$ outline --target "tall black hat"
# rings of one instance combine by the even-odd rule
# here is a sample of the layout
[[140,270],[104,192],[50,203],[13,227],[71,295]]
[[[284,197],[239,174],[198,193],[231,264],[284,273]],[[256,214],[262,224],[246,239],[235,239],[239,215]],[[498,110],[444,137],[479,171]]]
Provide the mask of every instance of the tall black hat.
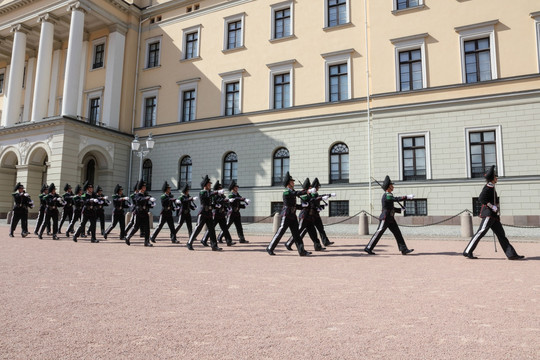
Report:
[[86,191],[89,187],[93,187],[93,186],[87,179],[83,185],[83,191]]
[[283,186],[286,187],[287,187],[290,181],[294,181],[294,180],[288,171],[287,172],[284,177],[283,180]]
[[23,188],[24,190],[24,186],[19,182],[15,185],[14,190],[14,191],[18,191],[18,189]]
[[123,190],[123,187],[121,185],[117,184],[116,185],[114,189],[114,194],[118,194],[120,190]]
[[137,190],[141,190],[143,188],[141,187],[146,187],[147,184],[146,183],[144,180],[142,180],[138,181],[138,183]]
[[313,181],[311,185],[313,188],[317,188],[321,186],[318,178],[316,177]]
[[66,183],[64,187],[64,191],[68,192],[67,191],[71,188],[71,185],[67,183]]
[[48,185],[46,183],[42,185],[41,192],[43,192],[48,189]]
[[394,184],[391,180],[389,176],[387,174],[384,180],[382,186],[382,188],[385,192],[389,187],[389,186]]
[[54,190],[56,190],[55,184],[53,183],[52,182],[49,186],[48,191],[50,192]]
[[495,170],[495,165],[492,165],[486,172],[484,176],[487,181],[489,182],[493,181],[497,174]]
[[233,187],[236,187],[239,185],[236,182],[236,180],[232,180],[232,181],[228,188],[230,192],[231,191],[235,188]]
[[171,188],[171,186],[167,183],[169,182],[165,181],[162,186],[162,192],[166,192],[167,188]]
[[303,183],[302,187],[304,190],[308,190],[310,188],[311,184],[310,180],[308,179],[310,178],[306,178],[304,182]]
[[213,190],[219,190],[223,188],[222,185],[218,179],[214,185]]
[[80,185],[78,183],[75,188],[75,192],[76,194],[80,192],[82,189]]
[[103,191],[102,187],[99,185],[98,185],[96,189],[96,193],[97,192]]
[[203,179],[200,184],[201,184],[201,188],[203,188],[209,183],[211,183],[211,181],[207,174]]
[[190,190],[190,188],[189,184],[186,183],[182,189],[182,193],[185,193]]

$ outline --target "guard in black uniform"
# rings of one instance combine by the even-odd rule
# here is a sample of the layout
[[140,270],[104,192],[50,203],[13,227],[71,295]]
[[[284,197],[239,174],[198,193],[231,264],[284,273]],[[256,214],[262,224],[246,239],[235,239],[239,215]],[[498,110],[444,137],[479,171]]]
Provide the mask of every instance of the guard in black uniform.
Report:
[[190,188],[188,184],[186,184],[183,189],[181,195],[176,201],[179,206],[178,213],[179,211],[179,219],[177,227],[175,229],[175,236],[185,222],[188,232],[190,238],[192,234],[192,227],[191,210],[195,210],[197,207],[194,202],[199,198],[197,197],[191,197],[189,194]]
[[119,224],[120,230],[120,240],[126,240],[125,217],[124,209],[128,208],[132,205],[129,202],[129,198],[123,196],[123,188],[118,183],[114,189],[114,194],[112,198],[113,207],[114,207],[112,215],[112,222],[110,226],[106,230],[104,235],[105,239],[118,223]]
[[51,220],[53,224],[52,230],[52,236],[53,240],[58,240],[57,233],[58,235],[58,226],[59,212],[58,207],[61,207],[65,205],[65,203],[63,199],[60,195],[56,193],[56,188],[54,184],[55,183],[51,183],[48,189],[48,193],[45,197],[46,206],[45,217],[44,221],[42,225],[38,234],[38,238],[42,240],[42,235],[46,227],[46,224],[50,224]]
[[107,237],[105,233],[105,211],[104,207],[110,205],[110,201],[108,200],[108,196],[103,196],[103,189],[98,184],[96,191],[96,197],[98,201],[95,207],[96,217],[96,227],[98,219],[100,223],[100,233],[104,236],[105,240]]
[[298,191],[294,191],[294,184],[295,180],[290,175],[288,171],[285,176],[283,185],[286,188],[283,193],[283,208],[281,212],[281,225],[266,249],[269,255],[275,255],[274,250],[289,227],[300,256],[310,255],[312,253],[305,250],[303,242],[300,237],[298,220],[296,214],[296,210],[302,208],[296,202],[296,198],[306,194],[306,190]]
[[412,200],[415,195],[410,195],[398,197],[394,197],[392,193],[394,187],[388,175],[387,175],[382,185],[382,187],[385,192],[382,197],[382,212],[379,218],[380,222],[379,226],[364,250],[367,253],[371,255],[376,255],[373,251],[384,232],[388,229],[392,232],[397,242],[399,249],[403,255],[405,255],[414,251],[414,249],[408,249],[405,242],[398,225],[394,217],[394,213],[401,213],[401,208],[395,208],[394,203],[407,199]]
[[[226,196],[222,192],[222,194],[217,193],[212,196],[212,200],[214,223],[214,229],[218,223],[220,227],[227,244],[227,246],[231,246],[237,244],[231,240],[232,238],[227,228],[227,222],[226,218],[228,213],[230,209],[230,203]],[[207,230],[202,238],[201,242],[204,246],[208,246],[207,242],[209,235],[209,231]],[[218,179],[213,189],[216,192],[222,190],[223,188]]]
[[135,233],[140,229],[142,235],[144,232],[144,246],[150,247],[154,246],[150,242],[149,216],[148,213],[149,209],[155,206],[155,198],[152,197],[146,194],[146,183],[142,179],[138,183],[138,190],[137,194],[133,198],[133,204],[135,208],[134,214],[135,220],[133,227],[127,236],[125,241],[127,245],[130,245],[130,240]]
[[73,241],[77,243],[77,238],[84,232],[87,221],[90,223],[89,228],[91,235],[91,243],[99,243],[99,241],[96,237],[96,218],[95,207],[97,204],[98,200],[95,193],[93,191],[93,185],[88,183],[88,180],[83,184],[83,188],[84,194],[80,197],[83,205],[82,212],[82,219],[78,228],[75,233],[73,237]]
[[482,220],[478,229],[470,241],[463,253],[464,256],[472,259],[476,259],[473,253],[481,238],[487,233],[490,228],[497,237],[501,246],[509,260],[517,260],[525,258],[521,255],[518,255],[514,248],[506,237],[504,229],[500,221],[500,206],[495,188],[495,184],[499,181],[495,169],[495,165],[492,165],[485,175],[487,183],[483,188],[479,196],[479,200],[482,205],[480,213]]
[[[228,198],[230,203],[230,209],[228,213],[227,222],[227,229],[229,229],[234,222],[239,239],[239,243],[250,243],[245,238],[242,225],[242,221],[241,217],[240,210],[245,208],[250,204],[250,199],[245,198],[241,196],[238,192],[239,185],[233,179],[229,187],[230,194],[229,192]],[[218,237],[218,241],[222,243],[223,234],[223,230]]]
[[213,251],[220,251],[223,249],[218,246],[215,231],[212,210],[212,196],[216,194],[223,194],[224,190],[211,191],[212,184],[207,174],[201,182],[200,201],[200,205],[201,205],[195,230],[191,235],[187,244],[186,245],[189,250],[194,250],[192,245],[197,236],[206,224],[208,231],[208,235],[210,239],[211,245]]
[[154,244],[156,238],[166,222],[170,232],[170,238],[172,243],[179,243],[176,238],[175,228],[174,223],[173,212],[176,211],[176,202],[174,197],[171,193],[171,187],[166,180],[162,187],[163,194],[161,196],[161,203],[162,207],[159,221],[158,225],[153,232],[150,239]]
[[29,234],[28,229],[28,208],[33,208],[33,202],[31,199],[29,194],[25,192],[24,186],[19,182],[16,185],[12,194],[14,202],[13,211],[13,216],[11,222],[9,237],[14,237],[14,232],[20,219],[21,222],[21,236],[24,238]]
[[68,227],[66,231],[66,237],[70,237],[70,233],[73,233],[75,228],[75,223],[81,219],[82,210],[83,202],[81,198],[82,194],[82,190],[81,185],[77,184],[72,198],[73,206],[73,215]]
[[[40,202],[40,206],[36,225],[34,232],[34,234],[38,235],[38,233],[44,221],[45,217],[46,203],[44,198],[47,196],[48,192],[48,187],[50,187],[46,184],[43,184],[41,190],[39,197]],[[50,223],[48,223],[47,225],[46,223],[47,231],[47,235],[50,235]]]
[[62,233],[61,229],[64,222],[67,218],[67,221],[68,227],[73,217],[73,196],[74,196],[71,185],[70,186],[67,182],[64,187],[65,192],[62,196],[64,200],[65,204],[63,208],[62,217],[58,227],[58,233],[60,234]]
[[[315,199],[314,202],[314,206],[317,210],[314,215],[314,224],[321,237],[321,240],[324,246],[329,246],[335,243],[330,241],[327,236],[326,232],[325,232],[323,223],[320,215],[320,211],[324,210],[325,206],[328,205],[325,201],[326,199],[323,197],[319,197],[318,191],[321,185],[317,177],[313,181],[312,186],[315,190],[315,192],[311,193],[311,197]],[[330,194],[327,194],[327,196],[332,197],[336,196],[335,192]],[[320,203],[323,202],[323,204]]]

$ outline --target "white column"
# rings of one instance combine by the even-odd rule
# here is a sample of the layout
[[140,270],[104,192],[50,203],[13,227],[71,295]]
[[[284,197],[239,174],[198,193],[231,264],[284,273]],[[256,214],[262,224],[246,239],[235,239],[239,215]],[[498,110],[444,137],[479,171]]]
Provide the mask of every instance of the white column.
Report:
[[119,122],[122,88],[123,70],[125,43],[125,28],[121,29],[117,25],[109,35],[107,50],[106,72],[105,87],[103,99],[103,110],[102,121],[107,125],[116,129],[119,129]]
[[69,6],[68,11],[71,11],[71,18],[67,54],[62,103],[62,107],[61,116],[76,116],[78,104],[78,93],[80,77],[80,67],[82,47],[85,11],[79,2],[77,2]]
[[9,80],[7,90],[7,94],[8,98],[5,107],[5,121],[1,124],[4,126],[9,126],[13,125],[17,122],[20,112],[23,79],[25,62],[26,44],[28,30],[23,24],[17,24],[12,27],[11,32],[14,32],[14,37],[11,61],[11,67],[9,75]]
[[58,49],[53,51],[52,66],[51,71],[49,92],[48,109],[47,116],[49,117],[57,115],[56,108],[56,103],[58,84],[59,70],[59,66],[62,50]]
[[24,105],[22,117],[22,122],[28,122],[30,119],[30,110],[32,107],[32,97],[34,86],[34,73],[36,60],[35,56],[28,59],[26,69],[25,88]]
[[84,88],[87,70],[87,65],[86,60],[87,62],[88,44],[89,44],[87,40],[83,41],[81,56],[82,56],[79,83],[77,106],[77,115],[83,117],[84,99]]
[[9,79],[10,65],[6,65],[6,70],[4,76],[4,100],[3,105],[4,103],[4,109],[2,112],[1,123],[0,121],[1,126],[5,126],[6,122],[6,114],[5,108],[7,104],[8,99],[7,88],[7,84],[9,83]]
[[50,85],[51,75],[52,56],[54,33],[54,21],[52,15],[48,14],[40,15],[38,22],[41,22],[41,28],[37,62],[36,79],[35,83],[31,121],[37,121],[41,120],[46,116],[49,97],[43,95],[48,94]]

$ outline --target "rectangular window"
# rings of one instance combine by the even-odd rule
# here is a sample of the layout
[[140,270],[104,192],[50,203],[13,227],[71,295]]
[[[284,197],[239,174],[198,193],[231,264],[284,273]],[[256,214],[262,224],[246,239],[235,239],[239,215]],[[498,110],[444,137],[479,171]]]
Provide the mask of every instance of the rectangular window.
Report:
[[151,68],[159,66],[160,62],[160,41],[154,41],[156,42],[152,42],[148,43],[147,52],[148,53],[147,60],[147,68]]
[[185,55],[185,59],[189,59],[198,57],[198,32],[199,31],[186,34],[185,38],[186,46]]
[[330,27],[337,26],[348,22],[347,0],[327,0],[327,26]]
[[5,77],[5,73],[0,73],[0,94],[3,94],[4,82]]
[[469,132],[469,137],[471,177],[476,178],[483,177],[486,170],[488,168],[492,165],[497,165],[496,146],[496,134],[495,130],[490,131]]
[[420,49],[415,49],[417,50],[403,51],[399,53],[400,84],[400,91],[407,91],[419,89],[423,89],[422,64],[422,58]]
[[291,29],[291,11],[290,7],[276,10],[274,14],[274,39],[277,39],[293,35],[292,34]]
[[155,125],[156,123],[157,97],[153,96],[149,97],[144,98],[145,103],[144,108],[145,109],[144,116],[144,127],[150,127]]
[[421,1],[419,0],[397,0],[397,10],[400,10],[408,8],[415,7],[421,5]]
[[329,66],[329,98],[330,102],[345,100],[349,98],[348,89],[348,67],[347,63],[343,63]]
[[283,208],[283,202],[271,202],[271,212],[269,212],[273,215],[276,213],[281,213],[281,212]]
[[426,180],[426,153],[425,140],[424,136],[418,136],[416,137],[402,137],[402,147],[403,169],[403,180]]
[[105,47],[105,43],[101,43],[94,46],[94,53],[93,60],[92,69],[102,68],[104,65]]
[[236,21],[232,21],[227,24],[227,44],[226,49],[232,49],[237,48],[242,46],[242,20],[238,20]]
[[195,101],[196,99],[195,90],[188,90],[183,92],[183,98],[182,105],[183,103],[182,117],[181,121],[184,122],[191,121],[195,120],[195,106],[196,102]]
[[406,200],[404,201],[405,211],[404,216],[427,216],[427,199],[415,199],[413,200]]
[[232,82],[226,84],[225,103],[225,115],[234,115],[240,113],[240,82]]
[[344,217],[349,216],[349,201],[345,200],[347,201],[330,201],[329,204],[329,217]]
[[291,106],[290,101],[290,73],[280,74],[274,75],[274,109],[287,108]]
[[477,39],[464,42],[465,70],[466,68],[466,83],[473,83],[481,81],[492,80],[491,65],[490,42],[489,36],[486,38]]
[[100,123],[100,99],[99,97],[97,98],[91,98],[89,104],[89,123],[95,125],[99,125]]

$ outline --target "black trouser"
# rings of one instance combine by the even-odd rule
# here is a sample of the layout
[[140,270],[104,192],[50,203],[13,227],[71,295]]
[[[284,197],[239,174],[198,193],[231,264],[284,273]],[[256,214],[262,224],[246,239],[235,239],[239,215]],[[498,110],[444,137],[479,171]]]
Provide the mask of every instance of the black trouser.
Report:
[[19,208],[21,209],[13,210],[13,216],[11,222],[10,230],[10,234],[13,235],[19,221],[20,219],[21,223],[21,234],[27,234],[28,232],[28,210],[23,208]]
[[182,212],[180,215],[179,221],[177,226],[175,229],[175,239],[177,233],[185,222],[186,225],[188,230],[189,237],[192,233],[192,223],[191,214],[190,212],[186,214]]
[[73,233],[75,224],[79,219],[80,221],[82,209],[75,209],[73,213],[73,216],[66,231],[66,235],[68,235],[72,231]]
[[73,216],[73,206],[65,206],[64,209],[63,207],[62,218],[58,227],[58,233],[61,233],[61,229],[63,224],[66,219],[68,219],[68,222],[66,223],[70,224],[72,220]]
[[477,246],[481,238],[491,229],[497,237],[502,248],[508,258],[513,257],[518,255],[515,250],[506,237],[504,229],[501,223],[499,218],[495,217],[486,217],[483,218],[477,231],[471,239],[464,252],[466,254],[473,254],[473,252]]
[[317,212],[317,214],[313,216],[314,225],[319,233],[320,234],[323,245],[329,245],[330,242],[324,229],[324,224],[323,226],[322,220],[319,214]]
[[[213,225],[214,223],[214,229],[218,223],[221,229],[220,237],[224,237],[228,245],[232,245],[232,238],[228,230],[227,222],[225,217],[218,215],[214,217]],[[204,235],[201,241],[203,242],[207,242],[209,234],[209,231],[207,230]]]
[[149,218],[148,213],[145,209],[144,211],[140,211],[135,212],[134,217],[134,222],[131,231],[127,234],[126,240],[130,240],[133,235],[140,229],[141,235],[144,234],[145,244],[149,244],[150,233],[149,228]]
[[123,211],[119,212],[113,211],[112,218],[112,222],[110,226],[106,229],[105,234],[106,235],[107,235],[114,229],[117,224],[119,224],[120,230],[120,239],[121,239],[125,238],[126,234],[125,221],[125,215]]
[[175,242],[176,240],[176,236],[174,223],[174,219],[172,213],[170,210],[166,212],[161,214],[160,217],[158,225],[153,232],[151,236],[151,240],[154,241],[165,224],[166,222],[168,226],[170,231],[170,233],[171,241]]
[[91,240],[94,241],[96,240],[96,221],[95,214],[88,214],[83,212],[81,222],[74,235],[74,239],[76,239],[85,231],[85,227],[87,222],[90,222],[89,229],[89,230],[91,234]]
[[[302,241],[307,232],[314,244],[315,250],[321,250],[322,246],[320,240],[318,239],[316,229],[312,218],[301,218],[299,224],[299,236]],[[291,236],[288,240],[286,244],[287,247],[291,247],[295,237]]]
[[[227,231],[230,227],[234,223],[240,241],[244,241],[245,239],[242,225],[241,216],[239,212],[234,212],[234,211],[228,216],[227,221]],[[223,236],[225,232],[221,231],[218,237],[218,241],[221,241]]]
[[408,250],[398,225],[394,219],[388,220],[390,219],[381,220],[378,228],[372,237],[370,241],[366,247],[369,250],[373,250],[384,233],[388,228],[392,232],[395,238],[398,245],[399,250],[402,251]]
[[59,213],[58,209],[47,209],[45,213],[45,218],[38,233],[38,235],[42,235],[46,227],[47,227],[46,224],[50,224],[51,220],[53,221],[53,225],[52,234],[54,236],[56,236],[58,232],[58,221]]
[[104,209],[101,208],[101,209],[96,210],[96,225],[97,227],[97,222],[99,219],[101,234],[103,235],[105,231],[105,220]]
[[267,248],[268,251],[273,251],[276,247],[288,228],[290,228],[293,240],[296,244],[299,254],[303,254],[305,251],[303,242],[300,237],[299,228],[299,224],[297,218],[295,214],[283,214],[280,226]]
[[[128,224],[125,231],[126,233],[126,234],[130,232],[131,228],[134,226],[136,218],[136,213],[134,210],[132,213],[132,216],[129,223]],[[140,228],[140,236],[143,237],[145,236],[144,230],[141,226]],[[148,221],[148,230],[150,226]]]
[[[36,227],[34,231],[36,234],[39,232],[42,225],[44,223],[45,217],[46,208],[44,207],[42,208],[40,207],[38,215]],[[46,222],[47,233],[50,233],[50,221],[48,222]]]
[[217,241],[215,232],[214,221],[212,217],[212,212],[201,212],[198,216],[197,224],[194,231],[191,235],[188,242],[189,245],[192,245],[197,236],[201,231],[205,225],[207,226],[208,236],[210,240],[212,248],[217,248]]

